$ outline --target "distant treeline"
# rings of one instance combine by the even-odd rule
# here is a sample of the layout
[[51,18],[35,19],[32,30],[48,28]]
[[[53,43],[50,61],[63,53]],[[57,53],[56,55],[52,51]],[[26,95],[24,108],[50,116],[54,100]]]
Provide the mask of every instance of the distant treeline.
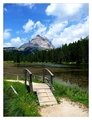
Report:
[[68,44],[61,45],[63,46],[55,49],[47,50],[38,51],[37,53],[33,53],[33,54],[31,53],[27,55],[23,54],[25,53],[20,54],[20,52],[12,52],[12,51],[10,52],[4,51],[4,61],[10,61],[10,60],[18,63],[23,62],[32,62],[30,63],[35,62],[46,62],[57,63],[62,64],[64,62],[74,62],[79,64],[82,63],[88,63],[89,52],[88,43],[88,38],[83,38],[85,39],[81,39],[76,42],[71,43],[67,45]]

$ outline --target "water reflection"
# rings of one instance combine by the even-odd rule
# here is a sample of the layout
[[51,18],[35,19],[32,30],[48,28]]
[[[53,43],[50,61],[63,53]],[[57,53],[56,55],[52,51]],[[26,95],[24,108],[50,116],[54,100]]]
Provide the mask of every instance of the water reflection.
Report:
[[55,75],[54,80],[54,81],[64,84],[71,86],[78,86],[82,88],[83,89],[88,90],[89,83],[88,85],[89,81],[88,83],[88,70],[86,69],[72,69],[70,68],[66,69],[62,68],[64,69],[61,68],[61,70],[54,72],[54,77]]
[[[80,86],[76,83],[71,83],[70,80],[66,81],[65,82],[62,78],[54,77],[53,80],[54,81],[59,83],[65,85],[73,87],[78,87]],[[81,86],[80,88],[81,88],[88,91],[88,87]]]
[[26,68],[27,68],[33,73],[37,75],[42,75],[42,69],[44,68],[48,68],[54,75],[54,81],[56,81],[60,83],[66,84],[72,86],[78,86],[82,88],[84,88],[88,90],[89,86],[88,71],[88,66],[86,65],[68,65],[52,64],[37,63],[33,64],[34,63],[27,65],[21,65],[18,67],[17,65],[17,67],[13,65],[4,65],[4,72],[7,73],[12,73],[9,75],[16,74],[23,74],[23,78],[24,76],[23,70]]
[[55,77],[54,76],[53,81],[64,84],[64,85],[73,86],[79,86],[75,83],[71,84],[69,80],[66,82],[62,80],[64,79]]

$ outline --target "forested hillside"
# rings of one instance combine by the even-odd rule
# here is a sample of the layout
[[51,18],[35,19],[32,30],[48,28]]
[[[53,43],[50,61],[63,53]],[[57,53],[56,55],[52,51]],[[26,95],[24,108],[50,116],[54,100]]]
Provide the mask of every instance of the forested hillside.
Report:
[[18,52],[14,52],[12,51],[10,52],[4,51],[4,61],[6,61],[10,60],[18,63],[27,61],[28,62],[46,62],[57,63],[62,64],[64,62],[74,62],[79,64],[80,63],[88,63],[89,51],[89,47],[88,49],[89,44],[87,36],[86,38],[78,40],[77,42],[74,42],[67,45],[68,44],[61,45],[63,46],[55,49],[47,50],[38,51],[37,53],[33,53],[33,54],[31,53],[27,55],[23,53],[20,54],[19,50]]

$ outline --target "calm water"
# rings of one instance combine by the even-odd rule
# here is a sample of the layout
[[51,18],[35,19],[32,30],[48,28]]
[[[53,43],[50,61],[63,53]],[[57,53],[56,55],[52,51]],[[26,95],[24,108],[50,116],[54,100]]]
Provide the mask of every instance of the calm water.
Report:
[[89,84],[88,73],[88,66],[87,65],[83,66],[85,65],[61,65],[59,66],[58,64],[59,69],[55,72],[54,73],[54,81],[64,84],[71,86],[78,86],[86,90],[90,89],[89,88]]
[[88,85],[89,87],[88,80],[88,71],[84,70],[86,71],[81,71],[83,70],[79,71],[75,70],[77,71],[73,71],[73,69],[70,71],[65,72],[67,71],[56,73],[55,74],[54,81],[56,81],[60,83],[72,86],[78,86],[84,89],[88,90]]
[[88,71],[88,66],[86,65],[66,65],[52,64],[41,64],[39,65],[46,67],[50,67],[47,69],[50,69],[54,74],[54,79],[53,77],[54,81],[64,84],[71,86],[78,86],[86,90],[88,90],[89,86]]
[[7,65],[9,66],[4,65],[4,72],[8,72],[12,74],[23,74],[23,71],[25,67],[29,69],[32,73],[34,73],[38,75],[42,75],[42,69],[44,68],[48,68],[54,75],[54,81],[64,84],[66,84],[72,86],[78,86],[84,89],[88,90],[89,86],[88,71],[88,66],[80,65],[67,65],[51,64],[46,64],[42,63],[44,64],[32,64],[27,66],[23,66],[17,67],[13,65],[11,66]]

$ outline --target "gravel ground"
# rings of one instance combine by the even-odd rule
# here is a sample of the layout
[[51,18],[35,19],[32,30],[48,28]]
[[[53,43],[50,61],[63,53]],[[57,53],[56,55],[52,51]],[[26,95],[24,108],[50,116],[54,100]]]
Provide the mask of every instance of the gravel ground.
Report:
[[87,108],[83,105],[77,102],[73,102],[70,100],[66,98],[62,98],[60,104],[49,106],[45,106],[41,107],[41,109],[40,114],[44,117],[88,117],[89,115],[89,109]]

